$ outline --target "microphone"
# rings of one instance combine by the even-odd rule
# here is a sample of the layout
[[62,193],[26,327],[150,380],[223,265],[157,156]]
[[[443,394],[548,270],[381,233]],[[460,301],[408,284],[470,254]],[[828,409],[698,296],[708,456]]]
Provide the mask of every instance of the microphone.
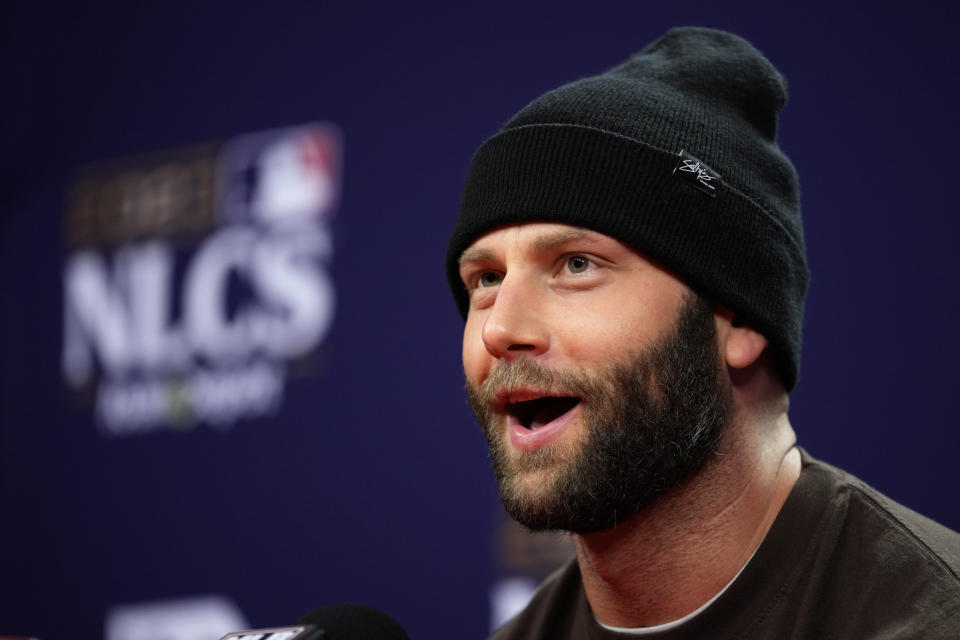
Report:
[[231,632],[224,636],[219,640],[325,640],[327,636],[323,630],[318,629],[312,625],[296,625],[298,626],[278,627]]
[[223,636],[220,640],[410,640],[408,635],[398,622],[386,614],[365,605],[343,603],[323,606],[305,615],[292,626],[267,628],[233,632]]

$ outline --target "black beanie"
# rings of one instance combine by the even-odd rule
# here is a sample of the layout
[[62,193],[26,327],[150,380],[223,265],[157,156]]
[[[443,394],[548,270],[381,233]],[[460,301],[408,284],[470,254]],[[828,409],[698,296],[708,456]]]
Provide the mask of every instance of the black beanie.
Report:
[[457,221],[446,253],[447,276],[461,315],[466,316],[470,302],[459,276],[458,259],[466,248],[486,232],[505,225],[537,221],[562,223],[592,229],[617,239],[677,273],[694,291],[731,309],[737,319],[755,328],[768,339],[785,389],[794,388],[798,375],[803,305],[808,281],[796,171],[776,143],[777,116],[786,99],[785,81],[769,61],[748,42],[730,33],[702,28],[676,28],[610,71],[552,90],[526,106],[476,152],[471,165]]

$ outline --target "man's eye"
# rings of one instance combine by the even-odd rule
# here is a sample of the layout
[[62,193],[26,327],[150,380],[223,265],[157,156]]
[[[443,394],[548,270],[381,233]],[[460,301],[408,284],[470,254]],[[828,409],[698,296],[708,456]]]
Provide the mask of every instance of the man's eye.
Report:
[[572,273],[578,274],[587,271],[590,266],[590,260],[583,256],[572,256],[567,261],[566,265],[568,270]]
[[487,271],[480,274],[478,280],[478,286],[485,288],[496,286],[501,282],[501,276],[497,272]]

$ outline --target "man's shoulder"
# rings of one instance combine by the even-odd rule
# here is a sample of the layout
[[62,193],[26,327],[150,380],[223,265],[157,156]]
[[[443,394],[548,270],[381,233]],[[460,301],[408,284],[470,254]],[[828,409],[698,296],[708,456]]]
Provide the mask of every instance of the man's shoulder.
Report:
[[854,476],[828,464],[814,460],[804,453],[804,470],[795,492],[806,493],[807,509],[798,510],[785,504],[783,515],[795,527],[797,515],[814,519],[806,541],[794,540],[806,549],[796,560],[803,570],[789,589],[791,604],[783,606],[787,616],[798,615],[802,626],[812,631],[839,632],[848,636],[885,637],[897,630],[891,637],[952,637],[960,627],[960,534],[901,505]]
[[804,475],[818,476],[815,481],[830,486],[831,517],[844,524],[838,533],[848,538],[863,542],[885,562],[926,560],[960,586],[960,534],[937,522],[920,514],[893,500],[858,478],[829,464],[811,458],[804,453]]
[[526,608],[510,620],[493,634],[489,640],[505,640],[537,638],[560,638],[570,637],[578,616],[582,615],[582,609],[579,605],[580,598],[584,598],[579,568],[575,557],[545,579]]

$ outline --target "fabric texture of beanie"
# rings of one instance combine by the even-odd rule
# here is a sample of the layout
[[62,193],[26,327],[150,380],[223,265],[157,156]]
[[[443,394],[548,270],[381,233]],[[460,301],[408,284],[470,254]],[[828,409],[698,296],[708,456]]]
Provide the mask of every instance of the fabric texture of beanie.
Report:
[[796,171],[776,143],[777,117],[786,100],[785,81],[769,61],[746,40],[725,32],[702,28],[675,28],[613,70],[550,91],[527,105],[477,151],[471,163],[458,218],[446,252],[447,276],[461,314],[466,317],[469,301],[458,271],[458,258],[468,246],[486,232],[507,225],[528,222],[556,222],[592,229],[617,239],[677,273],[692,289],[732,310],[737,319],[755,328],[768,339],[784,386],[791,391],[798,377],[803,307],[808,281]]

